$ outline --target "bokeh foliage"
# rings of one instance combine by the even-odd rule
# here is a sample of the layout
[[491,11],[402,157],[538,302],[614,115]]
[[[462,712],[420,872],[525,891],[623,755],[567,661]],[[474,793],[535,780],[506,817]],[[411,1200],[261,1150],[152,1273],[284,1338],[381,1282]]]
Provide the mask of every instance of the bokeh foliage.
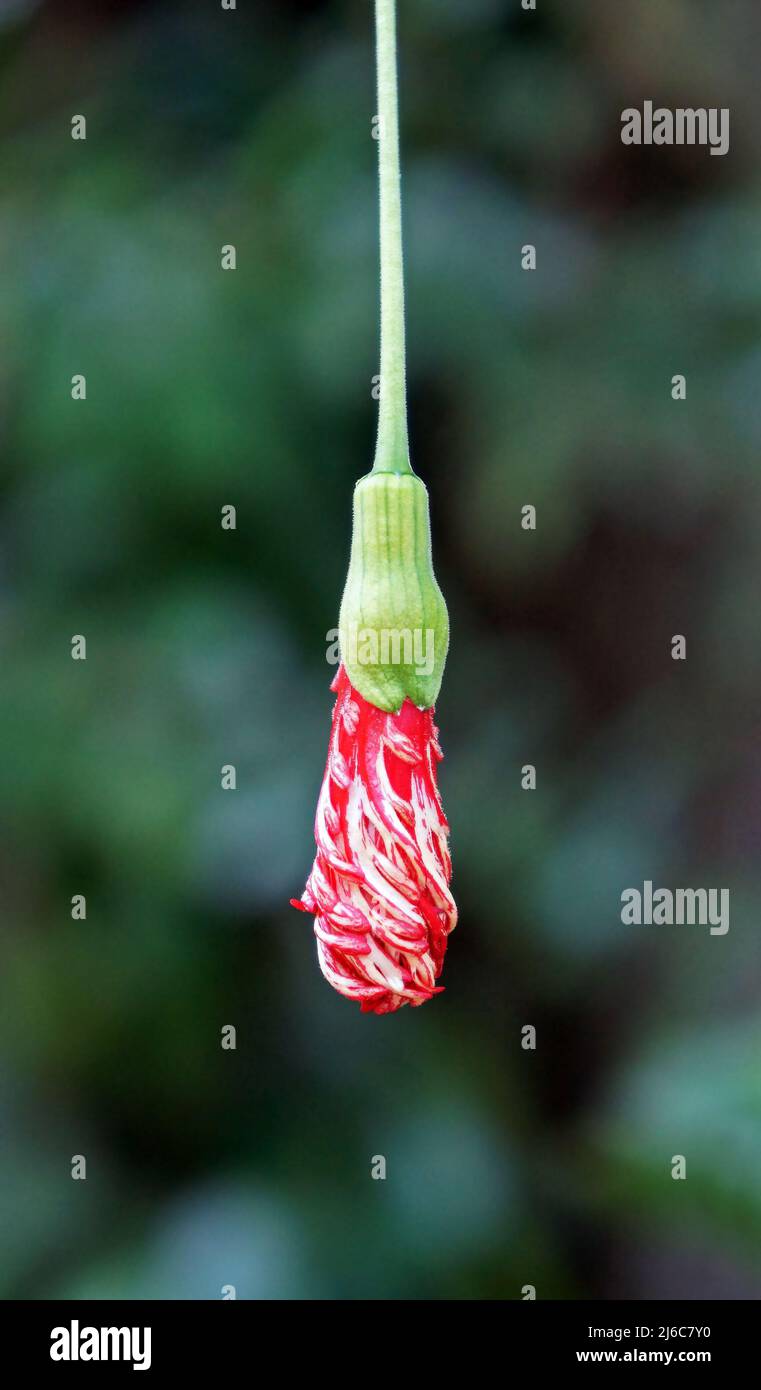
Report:
[[[24,4],[5,7],[0,31],[3,288],[2,682],[0,696],[3,873],[0,1292],[3,1296],[213,1298],[230,1282],[242,1297],[517,1297],[528,1282],[544,1297],[757,1297],[761,1204],[759,599],[761,292],[758,7],[664,0],[543,0],[533,17],[514,0],[400,0],[413,461],[432,494],[437,571],[452,612],[452,649],[439,709],[461,924],[451,943],[442,995],[432,1006],[382,1019],[362,1017],[321,982],[306,919],[286,906],[306,876],[330,707],[324,636],[335,625],[347,558],[352,481],[372,463],[377,346],[376,193],[370,5],[262,0],[230,15],[211,4]],[[619,113],[648,96],[663,104],[730,106],[732,153],[621,147]],[[731,932],[621,926],[620,891],[644,881],[731,888]],[[688,635],[688,662],[671,662],[671,634]],[[70,921],[70,896],[87,894],[87,922]],[[70,661],[72,634],[87,634],[87,663]],[[523,243],[538,245],[538,272],[520,270]],[[73,1153],[88,1155],[88,1181],[70,1181]],[[219,768],[237,765],[238,791],[220,791]],[[520,767],[537,764],[538,791],[521,791]],[[87,143],[70,140],[70,117],[87,115]],[[688,401],[671,401],[673,373],[688,375]],[[536,534],[520,529],[522,504],[539,508]],[[87,375],[87,403],[71,402],[73,373]],[[372,1155],[388,1157],[387,1182],[369,1180]],[[536,1055],[519,1047],[524,1023],[539,1029]],[[232,242],[239,268],[221,272],[219,247]],[[218,1046],[225,1023],[238,1026],[237,1052]],[[687,1156],[688,1182],[669,1177],[674,1153]],[[221,531],[223,504],[237,506],[238,531]]]

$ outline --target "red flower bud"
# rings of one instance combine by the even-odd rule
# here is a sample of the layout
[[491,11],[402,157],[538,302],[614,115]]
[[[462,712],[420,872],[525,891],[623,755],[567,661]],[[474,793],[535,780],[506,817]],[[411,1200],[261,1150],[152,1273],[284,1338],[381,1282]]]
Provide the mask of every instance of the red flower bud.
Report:
[[342,665],[331,688],[337,693],[328,758],[315,820],[316,858],[302,900],[292,900],[294,906],[314,915],[318,958],[324,976],[338,992],[359,1002],[363,1012],[390,1013],[407,1003],[417,1007],[442,990],[435,985],[442,969],[448,935],[457,922],[457,911],[450,892],[451,864],[447,843],[448,827],[437,788],[436,767],[442,756],[431,709],[419,709],[407,698],[396,715],[379,709],[358,694]]

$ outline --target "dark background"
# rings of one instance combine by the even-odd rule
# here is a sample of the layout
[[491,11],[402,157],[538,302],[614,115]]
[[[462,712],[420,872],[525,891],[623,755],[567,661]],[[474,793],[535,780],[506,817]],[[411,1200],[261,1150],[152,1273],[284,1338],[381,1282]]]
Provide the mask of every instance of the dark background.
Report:
[[[331,706],[324,634],[335,625],[348,554],[351,486],[373,461],[377,357],[377,255],[372,22],[369,3],[118,4],[19,2],[0,7],[0,242],[3,265],[0,764],[3,890],[0,1122],[0,1294],[12,1298],[217,1298],[227,1283],[243,1298],[517,1298],[532,1283],[539,1298],[752,1298],[761,1295],[760,623],[761,317],[759,7],[750,0],[541,0],[534,16],[513,0],[401,0],[400,13],[413,463],[431,491],[437,572],[451,609],[452,649],[438,709],[460,916],[437,1001],[387,1018],[363,1017],[321,980],[309,922],[286,905],[305,883]],[[620,112],[649,98],[658,104],[731,107],[731,152],[621,146]],[[620,893],[647,878],[659,885],[730,888],[730,928],[621,926]],[[538,245],[537,273],[520,269],[523,243]],[[71,401],[71,375],[87,375],[87,402]],[[687,635],[688,661],[671,661],[672,634]],[[539,508],[536,534],[520,529],[523,504]],[[237,791],[220,790],[222,764],[237,765]],[[237,271],[220,270],[222,244],[236,244]],[[72,115],[87,115],[87,142],[70,139]],[[87,636],[87,662],[70,660],[72,635]],[[87,894],[87,921],[71,921],[74,893]],[[687,374],[687,401],[671,400],[673,374]],[[87,1181],[71,1181],[72,1155],[87,1156]],[[538,790],[521,791],[520,770],[536,764]],[[238,531],[220,529],[225,503],[237,506]],[[539,1030],[535,1054],[519,1046],[526,1023]],[[220,1049],[223,1025],[237,1026],[237,1051]],[[387,1181],[370,1179],[372,1156],[387,1157]],[[687,1181],[671,1179],[672,1155],[687,1157]]]

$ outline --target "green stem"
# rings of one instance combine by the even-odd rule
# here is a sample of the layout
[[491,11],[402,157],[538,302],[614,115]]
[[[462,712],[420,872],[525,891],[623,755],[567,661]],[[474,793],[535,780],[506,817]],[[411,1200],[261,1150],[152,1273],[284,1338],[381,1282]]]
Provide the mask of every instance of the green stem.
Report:
[[377,54],[380,226],[381,310],[380,398],[378,434],[373,472],[411,473],[407,420],[405,327],[397,74],[396,35],[396,0],[375,0]]

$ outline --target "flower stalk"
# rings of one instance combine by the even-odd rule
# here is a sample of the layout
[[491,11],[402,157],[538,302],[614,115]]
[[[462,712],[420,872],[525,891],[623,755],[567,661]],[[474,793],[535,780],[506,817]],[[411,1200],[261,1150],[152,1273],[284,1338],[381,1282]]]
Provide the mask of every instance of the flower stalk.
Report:
[[[407,697],[419,708],[432,708],[438,695],[448,648],[449,632],[447,609],[432,566],[428,496],[424,483],[415,475],[410,464],[406,391],[405,308],[401,196],[396,24],[396,0],[376,0],[377,85],[379,154],[380,252],[380,394],[377,442],[373,469],[355,488],[351,558],[339,621],[342,658],[353,685],[368,701],[384,711],[398,712]],[[396,634],[397,648],[431,651],[425,666],[407,659],[358,661],[349,637],[358,630],[374,634],[376,652],[383,652],[383,634]]]
[[396,0],[376,0],[377,87],[379,162],[381,329],[380,336],[380,402],[374,472],[412,473],[409,452],[406,387],[405,301],[402,222],[396,21]]

